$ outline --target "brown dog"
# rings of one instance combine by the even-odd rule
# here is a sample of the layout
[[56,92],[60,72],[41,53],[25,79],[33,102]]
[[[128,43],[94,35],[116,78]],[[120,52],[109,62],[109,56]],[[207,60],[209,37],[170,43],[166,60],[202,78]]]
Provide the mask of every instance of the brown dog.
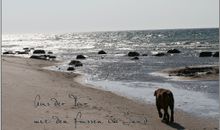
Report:
[[164,110],[163,121],[166,121],[167,123],[169,122],[169,118],[168,107],[170,107],[171,113],[171,118],[170,122],[173,122],[174,120],[174,98],[172,92],[169,90],[164,89],[160,88],[158,89],[154,92],[154,96],[156,96],[156,104],[158,112],[160,118],[162,118],[162,114],[161,109],[163,109]]

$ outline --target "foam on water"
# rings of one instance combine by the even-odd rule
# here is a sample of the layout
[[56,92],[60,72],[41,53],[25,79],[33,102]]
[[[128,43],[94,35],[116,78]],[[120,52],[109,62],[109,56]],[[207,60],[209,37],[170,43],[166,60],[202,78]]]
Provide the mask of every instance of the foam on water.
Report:
[[219,105],[218,101],[208,97],[205,93],[193,91],[189,91],[184,89],[181,89],[177,88],[171,84],[167,83],[144,82],[131,82],[133,83],[127,82],[121,82],[104,80],[102,81],[92,81],[88,79],[85,81],[87,84],[91,84],[96,88],[113,92],[119,95],[121,95],[131,99],[147,103],[155,103],[154,91],[159,88],[164,88],[169,89],[173,92],[175,100],[175,108],[178,108],[186,112],[188,112],[198,116],[210,116],[216,118],[220,117],[219,116]]

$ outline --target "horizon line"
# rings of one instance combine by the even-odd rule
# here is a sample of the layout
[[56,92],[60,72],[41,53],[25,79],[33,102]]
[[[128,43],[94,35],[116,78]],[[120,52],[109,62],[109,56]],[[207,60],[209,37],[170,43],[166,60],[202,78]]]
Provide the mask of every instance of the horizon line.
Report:
[[12,33],[14,32],[7,33],[3,33],[3,32],[2,30],[2,35],[17,34],[56,34],[65,33],[63,34],[68,33],[92,33],[107,32],[119,32],[134,31],[153,31],[168,30],[181,30],[196,29],[219,29],[219,27],[188,27],[184,28],[166,28],[150,29],[134,29],[122,30],[124,29],[120,30],[105,30],[101,31],[103,30],[97,31],[80,31],[72,32],[68,31],[64,32],[18,32],[14,33],[16,32]]

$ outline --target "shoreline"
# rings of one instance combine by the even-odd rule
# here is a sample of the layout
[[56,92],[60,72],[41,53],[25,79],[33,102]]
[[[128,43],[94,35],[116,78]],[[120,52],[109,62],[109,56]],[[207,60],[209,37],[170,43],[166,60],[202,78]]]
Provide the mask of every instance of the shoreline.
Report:
[[[76,114],[78,110],[79,111],[87,113],[85,117],[89,118],[93,118],[95,117],[101,120],[105,120],[109,118],[120,119],[120,121],[132,118],[138,120],[142,119],[146,116],[148,120],[147,125],[134,124],[130,125],[117,124],[111,125],[97,125],[99,124],[91,125],[88,124],[84,125],[80,125],[80,129],[112,129],[116,127],[116,129],[144,129],[148,128],[149,130],[160,129],[178,129],[182,128],[189,129],[200,129],[204,128],[209,129],[213,129],[218,128],[218,120],[208,117],[201,118],[193,116],[187,113],[175,108],[176,124],[170,126],[161,122],[157,114],[156,107],[152,104],[144,104],[140,102],[136,102],[123,96],[118,95],[108,91],[100,90],[84,84],[80,80],[82,75],[71,73],[59,72],[55,72],[41,68],[54,64],[54,62],[38,60],[20,58],[16,57],[2,57],[3,65],[2,63],[3,73],[3,104],[3,128],[8,129],[15,127],[11,124],[19,122],[22,124],[24,130],[28,128],[25,122],[22,122],[23,121],[27,121],[40,114],[45,114],[52,113],[56,115],[71,115],[70,113]],[[31,107],[27,107],[25,110],[33,112],[33,114],[29,113],[28,116],[23,115],[25,111],[17,107],[15,113],[13,107],[9,110],[5,110],[11,106],[7,104],[5,99],[9,99],[7,101],[12,103],[12,106],[16,105],[20,100],[15,98],[20,96],[24,100],[23,104],[25,105],[29,106],[32,101],[26,97],[27,95],[33,97],[37,92],[41,94],[46,97],[54,94],[61,99],[63,97],[58,95],[64,95],[69,92],[70,90],[75,94],[79,94],[83,101],[88,104],[82,104],[74,109],[69,105],[58,108],[49,108],[45,110],[40,109],[36,111]],[[16,84],[8,85],[11,77],[12,79],[11,82],[17,81],[24,80],[24,83],[20,82],[21,85],[17,85],[21,87],[21,88],[17,88]],[[35,124],[31,124],[31,128],[41,129],[43,127]],[[57,127],[49,123],[48,128],[58,129],[61,127]],[[42,78],[31,78],[33,75],[42,76]],[[24,77],[18,77],[20,80],[12,78],[16,78],[14,75],[21,75]],[[30,93],[22,92],[21,91],[22,88]],[[21,74],[22,70],[28,72],[25,74]],[[70,129],[73,127],[68,125],[65,128]],[[4,85],[8,87],[6,92],[4,92],[5,89]],[[37,86],[38,84],[46,86],[44,87]],[[22,116],[22,121],[17,118]],[[18,104],[22,109],[22,104]],[[26,80],[30,78],[33,79],[31,80]],[[23,93],[22,94],[18,96],[19,93]],[[67,101],[70,99],[63,99]],[[26,74],[29,74],[28,78]],[[33,85],[31,87],[27,85]],[[123,102],[125,104],[120,104]],[[204,126],[199,126],[202,124]],[[15,71],[19,71],[18,73]],[[8,117],[6,120],[6,116]]]

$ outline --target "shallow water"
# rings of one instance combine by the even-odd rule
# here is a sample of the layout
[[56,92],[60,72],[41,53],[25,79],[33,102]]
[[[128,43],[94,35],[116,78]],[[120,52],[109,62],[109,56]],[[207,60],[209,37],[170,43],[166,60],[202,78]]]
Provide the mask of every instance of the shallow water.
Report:
[[[126,96],[130,98],[148,103],[154,103],[154,98],[153,93],[158,87],[162,87],[170,89],[174,92],[175,100],[175,106],[185,111],[198,115],[205,116],[218,117],[219,103],[218,104],[219,94],[219,81],[188,81],[172,80],[168,77],[164,77],[157,73],[154,73],[164,69],[196,65],[218,65],[219,59],[213,57],[199,58],[198,56],[201,51],[208,51],[215,52],[219,50],[218,29],[188,29],[186,30],[167,30],[145,31],[103,32],[79,33],[57,34],[19,34],[3,35],[2,51],[13,50],[21,50],[25,47],[32,47],[49,51],[53,51],[58,60],[65,61],[61,64],[48,68],[59,71],[66,71],[68,64],[71,60],[75,59],[76,55],[81,54],[88,56],[86,60],[81,60],[83,67],[76,68],[76,71],[85,75],[85,79],[87,83],[97,86],[101,89],[112,91],[118,94]],[[164,52],[173,48],[179,49],[182,53],[159,57],[152,56],[152,54],[159,52]],[[131,60],[131,57],[126,56],[129,51],[136,51],[142,54],[148,53],[148,56],[140,56],[138,60]],[[100,50],[104,50],[109,54],[105,55],[99,55],[96,53]]]

